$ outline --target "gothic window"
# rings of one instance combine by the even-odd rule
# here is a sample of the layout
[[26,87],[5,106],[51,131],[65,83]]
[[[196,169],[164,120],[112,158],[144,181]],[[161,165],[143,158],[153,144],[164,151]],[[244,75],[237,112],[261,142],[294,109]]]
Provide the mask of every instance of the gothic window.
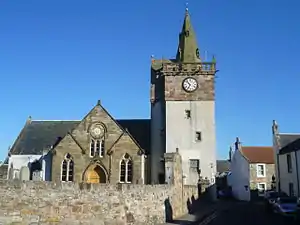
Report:
[[61,181],[70,182],[74,181],[74,162],[71,155],[68,152],[65,157],[63,161],[62,160],[61,171]]
[[127,152],[121,160],[120,163],[120,183],[132,183],[132,169],[133,167],[131,158]]
[[98,156],[103,157],[104,155],[105,146],[105,142],[104,139],[100,140],[98,139],[96,140],[92,139],[90,145],[90,157],[93,157]]

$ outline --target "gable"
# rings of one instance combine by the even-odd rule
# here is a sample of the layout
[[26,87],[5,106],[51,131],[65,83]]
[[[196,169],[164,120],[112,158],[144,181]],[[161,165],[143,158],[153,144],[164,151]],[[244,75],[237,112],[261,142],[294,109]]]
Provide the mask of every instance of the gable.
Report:
[[[91,131],[92,126],[95,124],[100,124],[104,127],[106,135],[108,135],[110,143],[108,144],[112,145],[117,139],[121,137],[123,133],[126,133],[133,141],[138,147],[142,153],[146,152],[142,146],[147,144],[148,139],[144,138],[139,132],[141,132],[142,134],[149,133],[148,129],[144,129],[142,127],[150,128],[150,124],[148,120],[115,120],[103,106],[98,103],[83,119],[77,126],[73,129],[72,134],[75,140],[79,142],[79,143],[86,142],[86,139]],[[131,132],[132,132],[139,137],[140,142],[135,139]],[[118,123],[121,122],[123,126]],[[143,129],[145,132],[143,133]]]
[[79,124],[79,121],[34,121],[34,120],[27,123],[26,124],[20,133],[17,139],[10,150],[10,154],[21,155],[41,155],[44,149],[48,149],[56,143],[59,137],[64,137],[68,131],[70,131]]
[[241,149],[242,154],[246,157],[250,164],[251,163],[257,163],[274,164],[274,152],[273,147],[252,146],[251,146],[242,146]]

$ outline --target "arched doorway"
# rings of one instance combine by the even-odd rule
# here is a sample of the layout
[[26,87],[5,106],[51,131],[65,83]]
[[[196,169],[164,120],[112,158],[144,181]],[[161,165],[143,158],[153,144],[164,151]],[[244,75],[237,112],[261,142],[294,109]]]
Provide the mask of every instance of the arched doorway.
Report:
[[102,166],[98,165],[92,165],[86,170],[85,175],[85,182],[88,183],[106,183],[107,181],[107,176],[106,172]]

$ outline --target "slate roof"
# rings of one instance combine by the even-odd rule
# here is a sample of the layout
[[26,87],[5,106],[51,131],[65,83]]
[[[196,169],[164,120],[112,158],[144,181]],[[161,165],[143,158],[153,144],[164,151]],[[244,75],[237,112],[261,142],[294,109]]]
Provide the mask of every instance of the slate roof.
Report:
[[63,137],[77,125],[81,122],[79,121],[38,121],[32,120],[34,121],[29,122],[25,125],[11,149],[10,154],[21,155],[33,154],[40,155],[42,154],[43,150],[50,147],[56,143],[59,137]]
[[295,141],[300,138],[300,134],[279,134],[280,139],[278,140],[280,140],[280,144],[281,148],[283,148],[289,144]]
[[[22,155],[32,154],[41,155],[44,149],[54,145],[70,131],[74,129],[81,121],[37,121],[33,120],[25,125],[11,149],[9,154]],[[134,138],[143,149],[148,153],[150,149],[150,119],[142,119],[138,120],[115,120],[123,129],[128,131]]]
[[257,163],[274,164],[275,162],[274,157],[274,152],[273,147],[257,146],[242,146],[241,151],[242,153],[250,163]]
[[226,172],[230,171],[230,162],[227,160],[217,160],[217,172],[220,173]]
[[286,146],[281,149],[280,148],[279,154],[286,154],[291,152],[298,151],[300,150],[300,138],[297,139],[290,143],[286,145]]
[[150,126],[150,119],[122,119],[120,120],[116,120],[116,121],[121,127],[129,132],[138,143],[139,144],[141,148],[145,150],[146,154],[149,154],[150,150],[151,143],[150,142],[151,133]]

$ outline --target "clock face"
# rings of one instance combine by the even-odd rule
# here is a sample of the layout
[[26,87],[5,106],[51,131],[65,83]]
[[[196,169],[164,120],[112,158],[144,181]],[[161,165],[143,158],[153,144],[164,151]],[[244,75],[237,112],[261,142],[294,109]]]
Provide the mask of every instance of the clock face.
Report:
[[186,78],[183,82],[182,85],[184,90],[188,92],[191,92],[195,91],[198,87],[198,83],[196,79],[189,77],[190,78]]

